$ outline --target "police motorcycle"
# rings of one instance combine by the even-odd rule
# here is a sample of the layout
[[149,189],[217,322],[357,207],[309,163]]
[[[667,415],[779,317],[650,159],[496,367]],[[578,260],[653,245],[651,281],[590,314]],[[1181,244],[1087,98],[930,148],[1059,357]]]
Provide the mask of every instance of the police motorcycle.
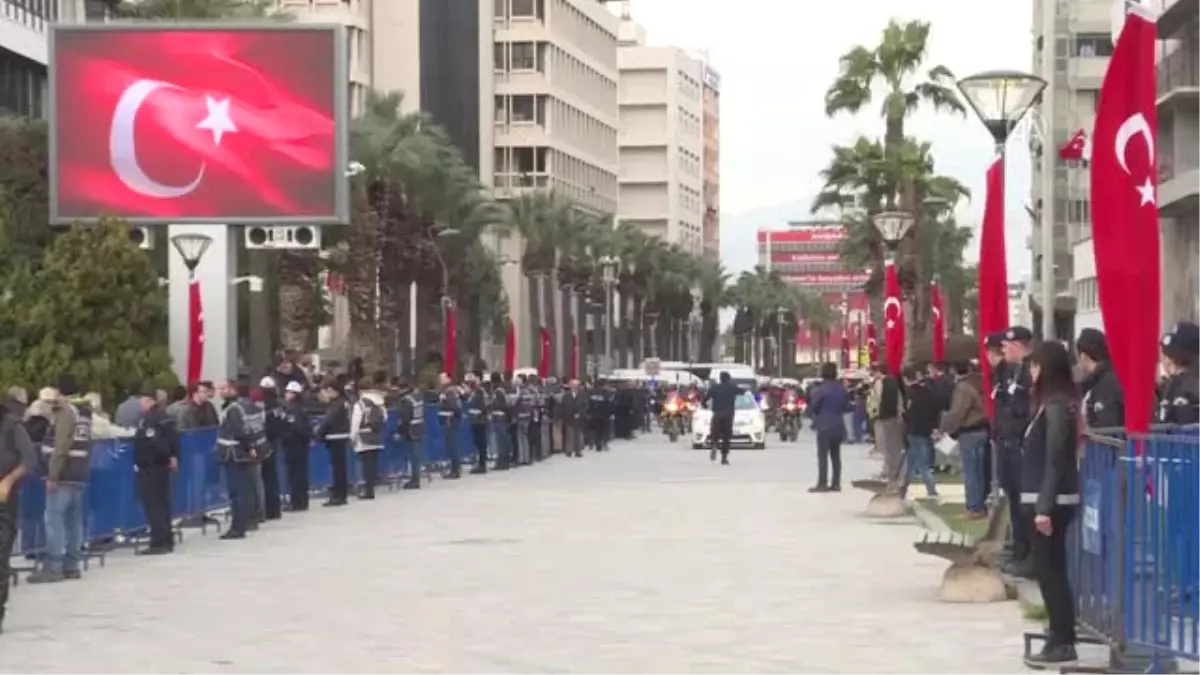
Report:
[[689,414],[689,406],[687,400],[676,391],[671,391],[664,398],[660,420],[663,431],[672,443],[676,442],[679,436],[687,432],[686,419]]
[[795,392],[788,390],[783,394],[777,415],[779,435],[781,442],[794,441],[798,440],[798,433],[801,426],[801,417],[804,411],[804,404]]

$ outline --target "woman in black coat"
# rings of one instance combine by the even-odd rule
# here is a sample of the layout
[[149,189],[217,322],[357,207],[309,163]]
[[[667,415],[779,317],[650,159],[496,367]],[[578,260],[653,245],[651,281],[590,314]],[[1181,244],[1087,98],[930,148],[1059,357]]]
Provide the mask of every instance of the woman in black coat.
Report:
[[1021,491],[1022,515],[1033,520],[1035,532],[1030,545],[1034,571],[1047,611],[1049,627],[1047,640],[1042,652],[1028,657],[1029,665],[1036,667],[1076,661],[1075,604],[1068,576],[1067,529],[1076,514],[1080,500],[1078,466],[1080,404],[1068,350],[1059,342],[1043,342],[1034,349],[1029,363],[1035,412],[1024,437],[1021,462]]

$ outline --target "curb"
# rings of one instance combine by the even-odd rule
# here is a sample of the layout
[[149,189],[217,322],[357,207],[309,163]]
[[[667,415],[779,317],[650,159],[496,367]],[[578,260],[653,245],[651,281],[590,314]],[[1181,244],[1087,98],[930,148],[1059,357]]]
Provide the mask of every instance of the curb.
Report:
[[938,515],[927,508],[917,500],[912,500],[909,505],[914,515],[921,523],[925,528],[933,531],[939,534],[952,535],[957,533]]

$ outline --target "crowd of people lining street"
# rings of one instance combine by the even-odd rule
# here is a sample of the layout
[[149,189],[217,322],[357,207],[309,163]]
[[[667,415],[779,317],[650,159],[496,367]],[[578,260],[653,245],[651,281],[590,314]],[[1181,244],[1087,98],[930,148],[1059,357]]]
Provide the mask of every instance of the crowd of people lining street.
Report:
[[[468,372],[457,383],[444,373],[423,387],[382,372],[368,377],[318,374],[306,361],[287,355],[262,379],[195,383],[170,395],[148,386],[134,390],[109,419],[93,392],[80,397],[76,377],[63,374],[55,385],[43,388],[33,402],[19,386],[8,390],[0,414],[0,631],[11,578],[10,560],[18,530],[18,487],[23,480],[43,480],[46,487],[45,548],[27,582],[43,585],[81,578],[86,545],[84,529],[84,495],[89,479],[93,439],[129,438],[139,496],[148,526],[147,546],[138,550],[139,555],[168,555],[175,550],[174,518],[171,508],[171,475],[179,470],[181,433],[198,429],[217,429],[215,453],[229,497],[229,524],[221,540],[239,540],[288,511],[307,511],[310,505],[309,450],[316,441],[327,446],[333,480],[323,507],[346,507],[351,497],[349,462],[359,462],[358,499],[374,500],[386,433],[406,441],[406,490],[420,489],[426,467],[420,450],[429,408],[445,433],[449,465],[442,478],[516,469],[543,461],[555,453],[581,459],[585,450],[608,451],[612,437],[630,439],[636,429],[647,428],[647,391],[598,380],[586,382]],[[457,430],[466,424],[477,456],[474,466],[465,468]],[[285,473],[287,494],[280,493]]]

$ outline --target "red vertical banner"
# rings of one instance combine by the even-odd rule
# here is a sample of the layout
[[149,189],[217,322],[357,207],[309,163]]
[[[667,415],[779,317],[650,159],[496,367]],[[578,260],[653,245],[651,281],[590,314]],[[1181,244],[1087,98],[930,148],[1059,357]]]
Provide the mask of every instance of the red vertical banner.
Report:
[[505,341],[504,362],[504,372],[506,375],[513,372],[516,367],[516,337],[515,324],[511,318],[509,318]]
[[1148,429],[1155,393],[1160,322],[1161,272],[1160,234],[1158,225],[1156,146],[1157,131],[1155,51],[1156,26],[1142,5],[1131,5],[1101,86],[1094,128],[1090,184],[1092,198],[1093,240],[1099,302],[1112,361],[1125,397],[1125,421],[1128,432],[1143,432]]
[[457,369],[457,341],[456,314],[452,300],[447,298],[443,300],[443,312],[445,333],[444,337],[443,360],[443,371],[453,378]]
[[905,349],[906,329],[904,311],[897,271],[893,260],[889,260],[885,266],[885,299],[884,306],[886,359],[889,371],[895,375],[899,375],[903,364]]
[[540,355],[538,369],[538,373],[539,377],[544,378],[549,375],[551,355],[551,335],[549,329],[545,327],[540,327]]
[[866,325],[866,345],[868,353],[868,361],[872,364],[878,363],[879,358],[877,341],[878,342],[876,325],[873,322]]
[[200,281],[193,277],[189,281],[189,301],[188,305],[189,317],[189,337],[187,371],[187,382],[189,386],[201,380],[204,357],[204,328],[202,298]]
[[[987,171],[986,180],[986,193],[981,237],[980,260],[978,267],[978,330],[977,334],[980,366],[985,391],[991,391],[991,366],[987,356],[986,337],[990,334],[1006,330],[1009,326],[1008,305],[1008,287],[1006,265],[1004,194],[1005,187],[1003,157],[998,157]],[[993,397],[987,396],[985,402],[990,418],[993,408]]]
[[934,361],[941,361],[945,360],[946,330],[942,295],[940,285],[934,280],[931,284],[932,344],[932,353]]

